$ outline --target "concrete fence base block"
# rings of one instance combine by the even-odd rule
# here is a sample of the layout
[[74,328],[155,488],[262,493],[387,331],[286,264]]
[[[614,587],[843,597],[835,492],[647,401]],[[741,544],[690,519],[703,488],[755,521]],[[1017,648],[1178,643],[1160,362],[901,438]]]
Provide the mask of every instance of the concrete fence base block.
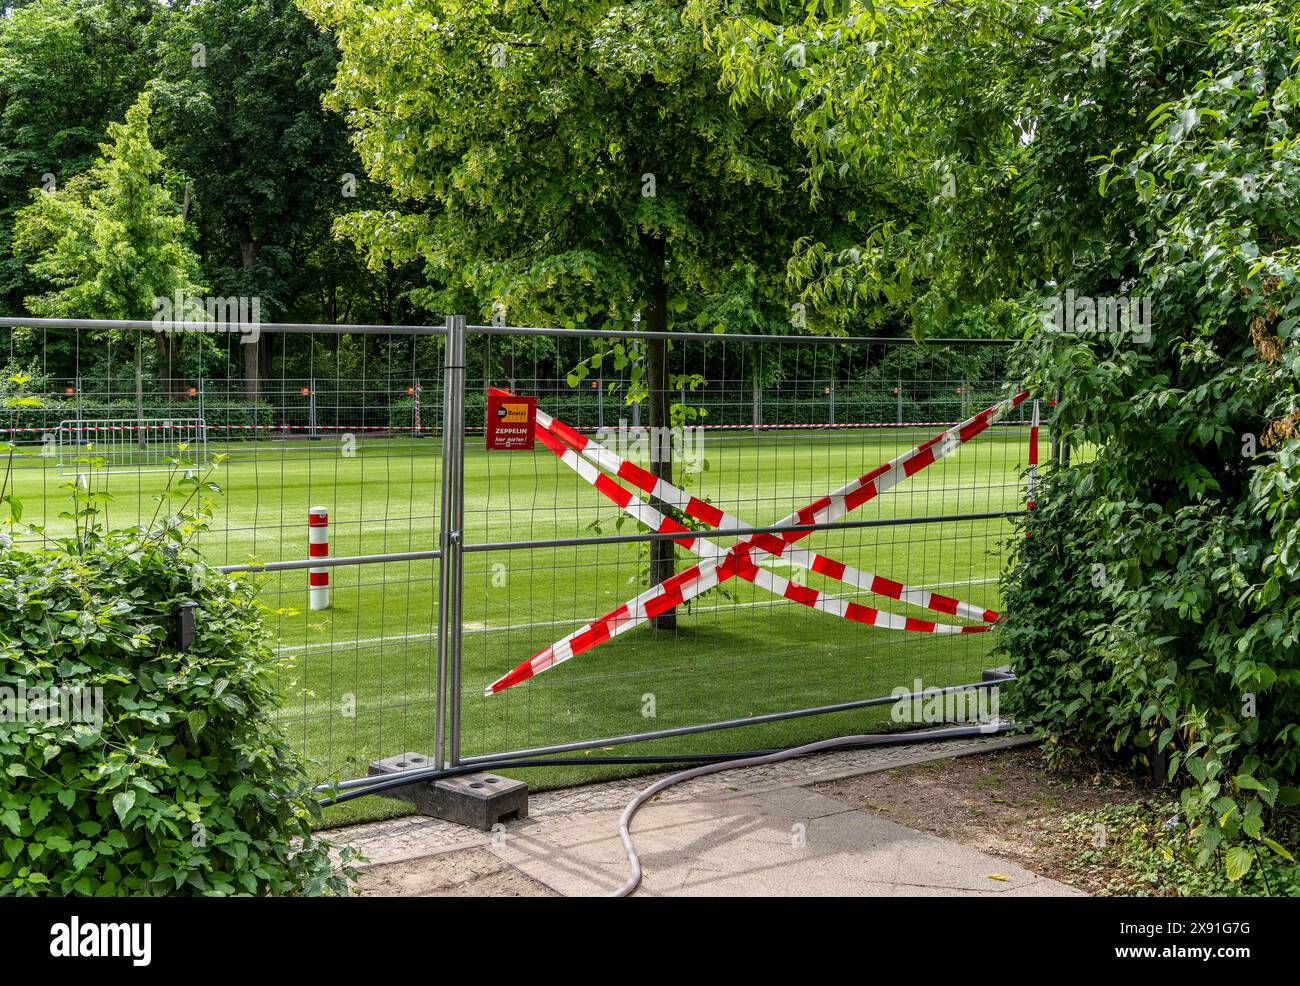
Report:
[[[488,832],[500,822],[528,817],[528,785],[524,782],[488,773],[474,773],[431,782],[419,781],[383,792],[383,796],[390,797],[413,805],[423,814]],[[407,753],[372,762],[369,766],[368,776],[386,775],[434,765],[430,757],[416,753]]]

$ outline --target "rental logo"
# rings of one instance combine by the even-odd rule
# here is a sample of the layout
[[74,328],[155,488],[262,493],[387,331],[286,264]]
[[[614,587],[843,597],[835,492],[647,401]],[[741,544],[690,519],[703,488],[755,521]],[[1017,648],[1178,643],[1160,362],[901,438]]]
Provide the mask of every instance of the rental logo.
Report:
[[489,392],[487,408],[486,446],[487,450],[531,450],[535,442],[534,427],[536,416],[536,398]]

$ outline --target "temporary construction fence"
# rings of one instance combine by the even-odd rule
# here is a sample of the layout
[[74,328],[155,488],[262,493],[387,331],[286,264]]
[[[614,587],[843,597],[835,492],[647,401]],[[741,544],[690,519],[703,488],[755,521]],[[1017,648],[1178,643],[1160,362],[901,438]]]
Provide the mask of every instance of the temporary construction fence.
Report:
[[[250,386],[240,343],[197,329],[160,340],[151,322],[96,322],[6,319],[10,331],[0,336],[1,440],[15,441],[14,490],[25,508],[16,539],[34,548],[71,529],[65,518],[74,482],[112,496],[98,506],[108,527],[150,524],[173,472],[194,472],[221,487],[199,546],[207,563],[236,570],[258,583],[264,619],[277,655],[284,706],[278,713],[287,735],[321,779],[362,772],[373,750],[424,746],[432,735],[438,583],[444,327],[260,325],[260,372]],[[151,423],[171,417],[199,420],[206,440],[206,466],[196,445],[178,440],[167,451],[164,473],[141,461],[125,462],[105,436],[151,434]],[[319,507],[328,515],[328,528],[314,526],[308,518]],[[312,596],[327,598],[326,609],[313,609]],[[84,440],[66,448],[66,437],[79,432]],[[313,533],[327,530],[329,538],[314,545]],[[162,350],[174,359],[170,374]]]
[[[181,339],[158,347],[149,324],[10,319],[9,362],[38,401],[7,407],[4,428],[24,453],[14,474],[33,542],[58,533],[65,429],[130,429],[159,421],[198,421],[211,462],[195,463],[191,445],[170,468],[201,468],[223,489],[200,547],[208,563],[257,581],[280,664],[285,731],[322,780],[360,778],[368,761],[414,750],[436,764],[468,764],[634,743],[680,752],[722,728],[745,727],[743,745],[773,746],[838,728],[832,713],[887,729],[896,698],[929,688],[984,687],[1011,517],[1024,509],[1047,406],[1013,385],[1004,342],[795,337],[474,326],[455,316],[439,327],[263,325],[258,373],[249,381],[238,347]],[[107,508],[112,526],[147,522],[166,477],[86,443],[87,482],[114,495]],[[522,405],[526,448],[488,451],[486,429]],[[127,354],[110,367],[103,338]]]

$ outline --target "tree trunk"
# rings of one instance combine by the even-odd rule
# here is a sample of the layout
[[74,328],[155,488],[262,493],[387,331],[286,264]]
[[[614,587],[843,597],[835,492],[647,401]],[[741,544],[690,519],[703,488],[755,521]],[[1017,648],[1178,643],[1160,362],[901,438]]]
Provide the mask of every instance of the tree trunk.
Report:
[[161,383],[160,391],[168,402],[175,400],[179,391],[175,378],[179,368],[175,365],[179,358],[179,337],[172,333],[161,333],[154,333],[155,349],[158,362],[158,375]]
[[[670,428],[671,391],[668,371],[667,340],[659,337],[646,340],[646,376],[649,395],[649,414],[651,461],[651,473],[669,483],[673,483],[673,453]],[[657,276],[643,315],[643,323],[648,331],[663,332],[668,330],[668,294],[665,276],[665,248],[662,238],[655,237],[646,243]],[[650,541],[650,585],[658,585],[675,575],[675,544],[671,539]],[[658,630],[676,630],[676,610],[672,609],[652,618],[649,625]],[[653,496],[649,502],[655,509],[670,516],[672,508]]]
[[259,342],[241,344],[246,400],[254,403],[260,399]]

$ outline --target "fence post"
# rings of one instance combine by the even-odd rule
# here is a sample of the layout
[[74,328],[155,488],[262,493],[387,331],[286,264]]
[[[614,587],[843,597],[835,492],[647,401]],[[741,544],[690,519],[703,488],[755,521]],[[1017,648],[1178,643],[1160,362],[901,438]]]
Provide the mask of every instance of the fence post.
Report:
[[[325,558],[329,556],[328,539],[328,510],[324,507],[312,507],[308,513],[309,558]],[[309,609],[313,611],[330,609],[330,571],[327,566],[308,569]]]
[[137,447],[142,451],[147,448],[147,440],[144,429],[143,390],[142,332],[136,335],[135,366],[134,370],[135,384],[136,416],[137,417],[136,428]]
[[308,405],[309,421],[309,440],[313,441],[318,440],[317,421],[316,384],[313,374],[309,379]]
[[[638,430],[640,426],[641,405],[641,401],[634,402],[631,410],[632,416],[631,427]],[[630,343],[629,347],[635,355],[634,360],[640,353],[640,344],[639,340],[634,340]],[[639,329],[640,316],[639,313],[634,317],[634,329]]]
[[[442,488],[439,536],[440,557],[434,762],[447,766],[458,765],[460,757],[463,582],[462,575],[463,518],[464,392],[465,317],[448,315],[445,346],[442,442]],[[444,740],[448,743],[444,757]]]

